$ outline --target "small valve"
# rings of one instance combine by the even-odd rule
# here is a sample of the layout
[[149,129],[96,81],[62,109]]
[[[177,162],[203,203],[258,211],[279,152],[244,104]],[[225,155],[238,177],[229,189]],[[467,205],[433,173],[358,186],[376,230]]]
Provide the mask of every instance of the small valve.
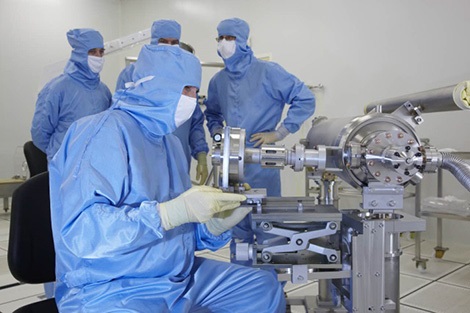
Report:
[[213,139],[215,143],[216,142],[218,143],[222,141],[222,134],[218,133],[216,133],[213,135]]

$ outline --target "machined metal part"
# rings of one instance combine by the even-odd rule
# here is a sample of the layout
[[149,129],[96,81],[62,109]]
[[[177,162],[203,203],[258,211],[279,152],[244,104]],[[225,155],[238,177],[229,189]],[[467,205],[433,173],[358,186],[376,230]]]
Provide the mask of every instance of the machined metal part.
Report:
[[407,231],[423,231],[425,227],[425,221],[414,216],[402,213],[373,214],[356,211],[350,211],[343,214],[342,233],[344,245],[341,250],[343,254],[343,269],[351,270],[351,277],[342,281],[341,286],[337,286],[345,296],[345,305],[351,312],[395,312],[399,310],[399,258],[401,254],[401,249],[399,243],[399,233]]
[[284,147],[278,146],[270,146],[266,145],[261,147],[261,154],[260,163],[262,167],[269,168],[283,168],[285,164],[286,156],[286,150]]
[[[248,198],[242,205],[252,207],[251,219],[254,241],[237,243],[233,258],[252,262],[253,266],[264,268],[275,268],[279,279],[299,283],[318,278],[320,288],[314,312],[343,312],[345,307],[350,312],[395,312],[399,310],[399,266],[401,251],[399,244],[399,233],[412,231],[419,232],[425,230],[425,220],[401,212],[405,195],[404,188],[408,183],[420,184],[424,172],[433,172],[441,168],[451,171],[463,185],[470,188],[470,166],[435,148],[423,145],[414,128],[423,123],[422,107],[415,107],[411,101],[400,105],[390,114],[380,109],[361,117],[333,119],[316,118],[306,140],[288,150],[283,146],[263,146],[258,149],[244,147],[244,130],[226,127],[222,140],[216,143],[212,159],[213,164],[222,169],[222,188],[231,191],[244,193]],[[244,163],[253,163],[265,167],[283,168],[290,165],[295,172],[307,168],[306,177],[320,185],[318,198],[308,197],[267,197],[266,189],[254,189],[247,191],[242,188]],[[338,178],[362,192],[362,210],[337,210]],[[344,307],[337,306],[336,295],[341,295]],[[334,294],[328,286],[337,290]]]
[[266,234],[275,235],[273,239],[257,243],[251,247],[247,246],[240,247],[244,250],[239,257],[252,253],[250,259],[257,265],[269,264],[277,268],[285,268],[297,264],[309,264],[310,268],[322,269],[339,270],[341,266],[339,262],[340,256],[337,247],[328,240],[320,240],[320,238],[338,235],[341,218],[341,213],[334,207],[330,205],[316,205],[314,198],[301,198],[294,197],[290,198],[266,198],[262,204],[256,203],[252,204],[253,211],[252,216],[253,227]]
[[[339,258],[339,253],[335,250],[311,243],[311,240],[321,237],[332,235],[338,232],[339,226],[336,222],[329,222],[321,229],[308,231],[300,230],[294,230],[287,228],[291,225],[280,225],[276,227],[270,222],[261,222],[260,227],[265,233],[272,234],[288,238],[288,243],[279,245],[272,246],[262,249],[262,258],[263,262],[270,262],[272,254],[281,253],[289,253],[301,251],[310,251],[321,255],[325,255],[329,262],[336,262]],[[265,254],[270,258],[264,258]]]
[[245,140],[245,129],[226,127],[224,133],[221,143],[217,143],[214,148],[214,152],[212,156],[212,163],[216,165],[221,165],[222,169],[221,176],[222,174],[222,184],[220,187],[225,190],[228,190],[230,186],[230,182],[242,182],[244,178],[244,162]]
[[394,185],[378,183],[369,183],[369,186],[363,188],[363,208],[368,210],[372,210],[376,211],[379,210],[383,211],[383,210],[392,212],[394,210],[403,208],[404,188],[400,185]]
[[307,148],[312,148],[321,145],[339,147],[343,152],[334,161],[334,166],[341,169],[337,174],[341,179],[356,188],[366,186],[371,182],[377,181],[386,183],[403,185],[414,177],[419,171],[422,162],[419,156],[420,140],[412,125],[403,119],[392,114],[372,113],[367,115],[354,118],[327,119],[323,118],[314,120],[312,127],[307,136]]
[[424,169],[426,172],[435,173],[442,163],[442,156],[440,152],[435,148],[434,147],[426,146],[427,147],[423,147],[422,151],[425,157],[424,162]]

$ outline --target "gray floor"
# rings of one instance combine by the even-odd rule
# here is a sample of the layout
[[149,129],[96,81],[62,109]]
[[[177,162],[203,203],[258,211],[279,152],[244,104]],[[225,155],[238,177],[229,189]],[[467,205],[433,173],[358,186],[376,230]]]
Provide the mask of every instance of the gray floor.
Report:
[[[446,244],[449,249],[441,260],[433,257],[433,250],[434,244],[430,242],[423,242],[422,247],[423,255],[429,259],[426,270],[417,269],[412,259],[414,255],[414,242],[403,236],[402,240],[403,254],[401,258],[401,273],[400,277],[401,297],[401,312],[405,313],[414,312],[459,313],[470,312],[470,246]],[[7,261],[8,235],[10,214],[1,210],[0,217],[0,313],[8,313],[25,304],[34,302],[44,298],[44,293],[42,285],[15,285],[16,281],[9,272]],[[317,291],[317,282],[312,282],[308,284],[300,285],[287,284],[285,290],[288,296],[316,295]],[[202,252],[197,254],[206,257],[229,262],[229,248],[224,248],[215,253],[209,252]],[[291,312],[298,313],[305,311],[299,307],[293,307]]]

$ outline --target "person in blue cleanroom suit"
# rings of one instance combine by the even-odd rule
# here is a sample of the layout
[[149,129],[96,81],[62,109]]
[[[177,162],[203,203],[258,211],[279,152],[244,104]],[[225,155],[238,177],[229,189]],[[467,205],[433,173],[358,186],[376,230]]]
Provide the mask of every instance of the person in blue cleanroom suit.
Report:
[[[183,124],[175,130],[174,134],[181,140],[185,156],[187,160],[189,170],[191,162],[191,156],[197,161],[196,174],[196,179],[201,185],[205,182],[208,176],[207,155],[209,149],[205,137],[205,132],[203,127],[204,117],[201,107],[197,106],[193,114],[192,118]],[[181,27],[179,23],[173,20],[166,20],[162,19],[154,22],[151,29],[151,44],[158,45],[174,45],[178,46],[181,35]],[[116,85],[116,90],[125,89],[125,83],[132,81],[132,74],[136,65],[131,64],[122,70],[118,78]]]
[[59,150],[49,165],[52,227],[56,254],[56,300],[60,312],[248,312],[285,312],[285,299],[281,286],[269,272],[195,256],[195,251],[206,249],[215,250],[225,245],[231,238],[231,228],[252,209],[238,206],[246,197],[236,194],[224,193],[220,190],[206,186],[191,187],[186,161],[182,157],[182,143],[171,133],[190,117],[196,105],[196,92],[200,85],[201,69],[199,60],[193,55],[177,47],[152,45],[145,45],[140,52],[133,76],[133,86],[115,93],[111,109],[96,115],[84,118],[72,124]]
[[74,29],[67,32],[67,39],[72,48],[71,56],[65,68],[64,73],[48,82],[40,92],[37,99],[35,113],[32,121],[31,134],[33,143],[47,155],[49,161],[59,148],[65,134],[71,123],[82,117],[98,113],[109,108],[112,96],[107,86],[101,82],[99,74],[104,64],[104,47],[103,38],[98,31],[91,29]]
[[[248,140],[247,147],[256,147],[260,145],[273,143],[283,139],[289,134],[298,131],[302,123],[314,113],[315,107],[315,98],[311,91],[299,80],[276,63],[259,60],[254,57],[253,52],[247,44],[249,33],[249,25],[238,17],[221,21],[217,27],[218,33],[218,53],[222,58],[225,64],[225,68],[217,73],[211,80],[208,89],[208,96],[205,102],[207,107],[205,113],[209,130],[212,135],[222,129],[225,121],[227,126],[244,128]],[[252,188],[267,188],[268,196],[281,196],[280,169],[264,169],[254,164],[247,164],[245,168],[245,175],[246,181]],[[290,105],[286,118],[279,124],[283,109],[286,103]]]
[[[282,140],[289,134],[298,131],[302,123],[314,113],[315,107],[315,98],[311,91],[298,79],[276,63],[259,60],[254,57],[253,52],[247,44],[249,33],[249,25],[244,21],[238,18],[232,18],[221,21],[218,26],[218,53],[222,58],[225,64],[225,68],[217,73],[209,83],[205,114],[211,135],[222,130],[225,121],[226,126],[245,128],[248,141],[245,145],[249,148],[272,143]],[[245,164],[245,181],[253,188],[267,188],[267,196],[281,196],[280,169],[263,168],[258,164]],[[234,238],[242,238],[248,241],[252,240],[250,217],[249,216],[234,229]],[[284,107],[287,102],[290,106],[286,117],[279,126]]]

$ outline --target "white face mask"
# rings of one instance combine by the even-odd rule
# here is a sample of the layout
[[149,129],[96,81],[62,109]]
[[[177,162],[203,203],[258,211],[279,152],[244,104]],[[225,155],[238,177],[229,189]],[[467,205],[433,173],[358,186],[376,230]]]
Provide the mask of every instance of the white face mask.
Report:
[[184,95],[181,95],[181,96],[177,105],[177,106],[175,114],[175,123],[176,127],[178,127],[188,120],[192,115],[195,109],[197,103],[197,99],[195,98]]
[[234,40],[228,41],[224,39],[218,42],[218,51],[222,57],[223,59],[227,59],[234,55],[236,48],[236,41]]
[[93,56],[89,55],[88,58],[88,65],[90,69],[93,73],[99,73],[103,69],[104,63],[104,58],[100,57]]

